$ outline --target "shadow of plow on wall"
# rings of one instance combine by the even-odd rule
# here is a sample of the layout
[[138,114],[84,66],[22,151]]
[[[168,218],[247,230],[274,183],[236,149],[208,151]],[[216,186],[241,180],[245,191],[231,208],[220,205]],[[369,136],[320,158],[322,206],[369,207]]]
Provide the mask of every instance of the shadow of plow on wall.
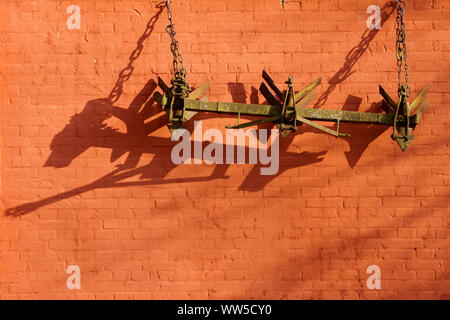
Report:
[[[111,149],[111,162],[115,161],[127,153],[126,161],[111,172],[89,184],[43,199],[7,209],[4,215],[17,216],[29,213],[41,207],[97,189],[152,185],[161,185],[175,183],[187,183],[211,181],[217,179],[227,179],[226,172],[229,164],[215,165],[212,175],[204,177],[189,177],[170,179],[165,177],[178,166],[171,161],[171,149],[176,143],[167,138],[149,135],[167,124],[166,115],[157,109],[152,94],[156,87],[155,80],[150,80],[131,103],[128,109],[115,106],[110,99],[98,99],[89,101],[81,113],[73,116],[63,130],[55,136],[51,143],[51,153],[44,166],[58,168],[68,167],[73,160],[91,147]],[[288,166],[283,166],[285,154],[280,160],[282,170],[321,161],[323,153],[311,153],[303,152],[300,156],[299,161],[290,162]],[[112,117],[121,120],[126,126],[126,133],[121,132],[104,122]],[[155,154],[149,165],[137,166],[143,154]],[[227,149],[227,145],[206,141],[202,141],[202,151],[208,145],[214,148]],[[280,174],[280,172],[258,184],[259,188],[263,189],[265,185]],[[288,141],[282,141],[282,151],[287,148],[293,137]],[[260,152],[246,146],[245,154]],[[191,141],[191,150],[194,150],[196,141]],[[296,158],[300,155],[291,153],[289,157]],[[134,177],[139,177],[140,181],[129,181]],[[259,173],[260,166],[255,166]]]
[[[187,183],[211,181],[217,179],[227,179],[226,172],[229,166],[228,164],[216,164],[211,176],[201,177],[189,177],[170,179],[165,178],[177,165],[173,163],[170,156],[172,147],[179,142],[172,142],[169,138],[154,137],[147,135],[165,124],[165,115],[145,124],[145,117],[134,116],[129,110],[113,106],[107,101],[103,99],[90,101],[81,114],[74,116],[64,130],[55,137],[52,143],[52,152],[45,165],[57,168],[67,167],[77,157],[86,150],[92,147],[111,149],[111,163],[128,152],[127,158],[124,163],[108,174],[91,183],[44,199],[7,209],[4,215],[15,216],[29,213],[41,207],[97,189],[152,185],[161,185],[175,183]],[[325,154],[303,152],[297,162],[289,163],[289,167],[299,166],[321,161],[323,160],[317,157]],[[120,132],[108,126],[102,122],[112,116],[116,117],[124,121],[127,127],[127,133]],[[137,167],[139,161],[144,153],[153,153],[154,157],[149,164]],[[227,145],[206,141],[202,141],[202,151],[207,147],[227,149]],[[270,176],[257,186],[261,189],[265,188],[265,184],[276,178],[281,172],[273,176]],[[247,154],[260,152],[246,146],[245,153]],[[144,88],[154,88],[153,81],[151,81]],[[77,132],[79,138],[73,140],[72,132]],[[284,161],[283,157],[280,161],[283,172],[288,166],[282,166]],[[191,141],[191,151],[195,148],[196,141]],[[138,181],[128,181],[134,177],[140,177]],[[143,95],[148,95],[141,92],[138,96],[140,101]],[[290,157],[298,157],[299,155],[292,153]],[[70,141],[75,141],[73,146],[68,145]],[[260,166],[255,166],[254,170],[259,170]],[[281,144],[287,148],[288,143]],[[145,105],[153,106],[151,102]]]
[[[368,49],[370,44],[374,39],[380,30],[381,29],[366,29],[361,37],[360,43],[351,49],[346,56],[345,61],[342,67],[337,71],[335,75],[330,78],[328,87],[321,95],[315,104],[313,108],[319,108],[323,106],[327,101],[330,94],[335,90],[337,85],[343,82],[350,76],[354,73],[353,69],[355,65]],[[392,14],[395,8],[395,3],[392,1],[388,1],[381,9],[381,23],[384,24]]]
[[[127,153],[126,161],[108,174],[86,185],[40,200],[28,203],[6,210],[5,215],[19,215],[29,213],[39,208],[95,189],[179,183],[201,182],[228,178],[225,174],[229,165],[216,165],[211,175],[206,177],[191,177],[172,179],[164,179],[177,166],[170,160],[170,149],[176,144],[169,139],[150,136],[149,135],[166,124],[166,115],[155,107],[155,99],[151,96],[156,88],[156,82],[152,80],[148,81],[126,110],[114,105],[122,95],[124,83],[129,80],[134,70],[133,64],[142,53],[144,41],[149,38],[159,17],[164,9],[163,5],[159,3],[157,12],[148,23],[146,29],[129,58],[127,66],[121,71],[113,89],[107,98],[96,99],[87,102],[82,112],[72,117],[69,124],[59,133],[55,136],[51,144],[51,153],[44,166],[58,168],[68,167],[73,160],[91,147],[111,149],[110,161],[114,162]],[[280,143],[281,150],[280,171],[274,176],[261,176],[259,172],[260,166],[255,166],[240,186],[240,190],[247,190],[256,191],[261,190],[270,182],[287,169],[304,166],[322,161],[326,151],[314,153],[304,152],[299,154],[287,152],[288,147],[293,139],[292,135]],[[107,125],[105,121],[113,117],[119,119],[126,125],[126,133],[121,132]],[[233,99],[241,99],[245,92],[239,89],[239,84],[230,85],[230,89]],[[137,167],[142,155],[147,153],[155,154],[150,164]],[[258,96],[253,87],[251,99],[257,103]],[[127,181],[127,179],[139,176],[140,181]],[[354,156],[356,162],[362,152]],[[249,148],[246,148],[246,154],[249,154]]]

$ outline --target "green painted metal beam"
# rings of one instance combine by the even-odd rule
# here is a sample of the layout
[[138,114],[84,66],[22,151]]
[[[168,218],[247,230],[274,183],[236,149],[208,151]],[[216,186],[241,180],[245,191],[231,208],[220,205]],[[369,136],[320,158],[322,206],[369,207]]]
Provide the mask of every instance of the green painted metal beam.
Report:
[[186,99],[184,101],[186,110],[195,111],[199,111],[221,113],[235,114],[259,116],[271,116],[280,115],[282,110],[282,105],[266,105],[250,104],[238,103],[216,102],[203,102],[198,100]]
[[[372,113],[350,111],[318,109],[296,107],[297,116],[315,121],[346,122],[359,123],[376,124],[392,126],[394,121],[394,114]],[[277,116],[281,114],[282,110],[282,105],[264,105],[235,103],[213,102],[205,102],[189,99],[184,99],[185,109],[190,111],[222,113],[227,114],[236,114],[269,117]],[[410,125],[413,126],[417,125],[420,117],[410,116]],[[398,122],[404,122],[405,118],[402,116],[398,116]]]
[[[311,120],[322,121],[343,122],[364,123],[371,124],[371,123],[391,126],[394,121],[394,115],[390,114],[376,113],[369,113],[352,111],[332,110],[322,109],[300,108],[296,108],[297,115]],[[398,120],[402,121],[401,116]]]
[[268,117],[260,120],[249,122],[233,126],[226,126],[227,129],[240,129],[263,124],[280,120],[283,117],[280,115],[278,116]]

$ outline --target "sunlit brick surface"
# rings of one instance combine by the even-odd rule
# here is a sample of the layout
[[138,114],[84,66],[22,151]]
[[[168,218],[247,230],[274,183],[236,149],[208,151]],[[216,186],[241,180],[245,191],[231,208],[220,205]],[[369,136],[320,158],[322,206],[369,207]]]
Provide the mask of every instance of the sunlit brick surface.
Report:
[[[0,246],[0,299],[35,298],[266,299],[420,299],[425,298],[446,299],[450,297],[449,263],[450,151],[450,0],[409,1],[406,15],[410,78],[413,96],[428,82],[430,105],[415,131],[416,139],[406,154],[390,139],[391,128],[343,123],[340,129],[353,137],[339,140],[305,127],[280,142],[280,169],[277,176],[260,176],[260,165],[173,165],[170,157],[172,146],[164,115],[151,97],[155,91],[158,74],[167,81],[171,78],[170,40],[165,31],[168,15],[154,1],[54,0],[28,1],[2,0],[0,7],[1,187]],[[263,68],[269,72],[280,86],[293,74],[297,89],[323,75],[319,95],[309,107],[381,112],[378,84],[382,84],[392,95],[396,96],[395,11],[381,0],[351,0],[289,1],[282,11],[279,0],[174,0],[174,19],[190,82],[195,87],[211,79],[209,101],[266,102],[257,92]],[[202,120],[203,128],[223,128],[238,121],[234,117],[203,114],[194,119]],[[368,30],[366,8],[372,4],[382,7],[383,21],[381,30]],[[372,264],[381,267],[381,290],[368,290],[366,268]],[[67,290],[67,266],[78,265],[81,270],[81,290]],[[81,29],[68,30],[66,7],[75,4],[81,8]],[[116,85],[124,89],[112,107],[101,103]],[[117,82],[138,45],[144,46],[132,60],[129,80]],[[147,35],[142,36],[151,18]]]

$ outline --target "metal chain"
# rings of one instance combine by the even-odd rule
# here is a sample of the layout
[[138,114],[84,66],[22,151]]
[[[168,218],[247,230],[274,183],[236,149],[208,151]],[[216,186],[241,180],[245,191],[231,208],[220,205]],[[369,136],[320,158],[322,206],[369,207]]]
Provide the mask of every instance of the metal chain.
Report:
[[[397,21],[396,37],[397,35],[396,44],[396,51],[398,70],[398,93],[399,97],[402,95],[409,97],[411,93],[411,90],[409,86],[409,81],[408,66],[407,57],[408,59],[406,44],[406,28],[404,20],[405,10],[407,6],[404,0],[397,0],[397,16],[396,23]],[[405,72],[405,82],[406,83],[402,84],[402,71],[403,67]]]
[[171,5],[173,0],[166,0],[165,3],[167,8],[167,12],[169,21],[169,25],[166,27],[166,31],[171,38],[171,42],[170,49],[172,53],[173,57],[173,69],[174,75],[171,81],[173,86],[172,91],[174,96],[180,96],[184,98],[187,97],[190,91],[190,86],[186,79],[186,71],[182,54],[180,48],[179,44],[176,38],[176,34],[173,21],[173,15]]

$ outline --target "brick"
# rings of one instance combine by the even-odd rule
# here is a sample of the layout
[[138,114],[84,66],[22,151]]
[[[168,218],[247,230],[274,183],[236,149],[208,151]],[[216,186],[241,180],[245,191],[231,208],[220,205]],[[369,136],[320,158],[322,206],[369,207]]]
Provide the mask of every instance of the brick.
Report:
[[[407,19],[410,78],[413,95],[430,80],[430,104],[414,133],[416,140],[405,154],[389,139],[389,128],[342,123],[342,129],[353,137],[335,140],[303,125],[297,134],[280,140],[280,170],[277,176],[261,176],[253,165],[171,165],[170,153],[173,145],[165,128],[165,118],[153,103],[154,83],[142,88],[159,75],[167,81],[171,78],[171,59],[162,11],[154,26],[142,37],[147,22],[158,12],[156,0],[146,4],[127,0],[85,2],[82,7],[82,30],[66,30],[64,5],[47,0],[27,3],[13,0],[2,3],[1,39],[0,118],[0,209],[17,208],[25,213],[20,217],[0,215],[0,286],[0,299],[349,299],[443,299],[448,288],[448,268],[449,146],[445,135],[450,118],[446,104],[450,97],[450,82],[445,80],[450,70],[449,8],[445,0],[415,1],[408,8]],[[348,0],[288,2],[281,11],[279,1],[216,1],[174,2],[178,35],[190,83],[194,87],[209,79],[213,82],[207,98],[211,101],[265,101],[257,91],[263,69],[267,70],[282,89],[288,76],[294,75],[296,91],[320,76],[324,77],[316,99],[308,107],[379,111],[378,83],[395,96],[393,30],[384,26],[370,38],[365,30],[367,4]],[[80,264],[84,281],[81,293],[65,292],[66,265]],[[376,263],[382,267],[383,291],[363,290],[366,267]],[[205,128],[222,129],[236,120],[231,116],[197,115]],[[116,83],[123,92],[113,106],[121,116],[121,120],[97,100],[107,96]],[[131,61],[132,74],[118,83],[119,74]],[[130,58],[139,41],[143,51]],[[45,23],[33,18],[45,15]]]

